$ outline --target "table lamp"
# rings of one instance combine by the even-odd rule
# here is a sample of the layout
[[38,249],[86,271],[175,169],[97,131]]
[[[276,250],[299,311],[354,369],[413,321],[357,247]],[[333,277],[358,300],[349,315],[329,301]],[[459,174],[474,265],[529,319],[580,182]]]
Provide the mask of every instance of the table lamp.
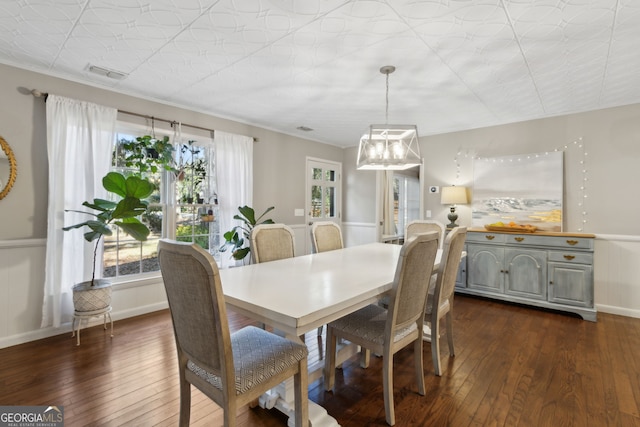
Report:
[[464,204],[468,203],[466,188],[467,187],[455,186],[442,187],[441,198],[441,204],[445,204],[450,205],[450,212],[447,217],[450,222],[447,226],[447,228],[453,228],[459,226],[454,222],[459,218],[455,211],[457,204]]

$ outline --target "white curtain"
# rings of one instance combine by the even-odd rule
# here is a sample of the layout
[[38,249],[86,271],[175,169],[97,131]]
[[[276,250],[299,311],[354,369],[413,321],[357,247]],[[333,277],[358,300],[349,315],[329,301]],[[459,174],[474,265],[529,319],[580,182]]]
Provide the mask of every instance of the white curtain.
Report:
[[[253,198],[253,139],[249,137],[216,131],[214,138],[217,162],[216,166],[221,242],[225,240],[223,234],[232,229],[236,224],[240,226],[241,222],[233,219],[234,215],[238,214],[238,207],[246,205],[252,206]],[[231,257],[230,251],[221,253],[221,267],[236,265],[236,261]]]
[[[46,265],[41,327],[53,326],[58,328],[63,321],[69,321],[73,313],[71,290],[74,284],[91,279],[93,267],[93,250],[95,242],[85,242],[83,235],[86,230],[80,229],[65,232],[61,228],[88,220],[90,216],[72,212],[65,212],[65,209],[83,210],[82,201],[107,197],[102,185],[102,178],[110,169],[111,151],[115,136],[117,110],[94,104],[53,95],[49,95],[46,104],[47,138],[49,177],[48,226],[47,230]],[[101,277],[102,267],[102,257],[99,253],[95,277]]]
[[393,171],[384,170],[382,173],[383,175],[383,184],[381,190],[382,191],[381,198],[383,202],[383,208],[382,212],[383,222],[383,229],[382,231],[383,235],[387,235],[392,236],[397,234],[396,226],[394,216],[394,200],[393,193],[394,175]]

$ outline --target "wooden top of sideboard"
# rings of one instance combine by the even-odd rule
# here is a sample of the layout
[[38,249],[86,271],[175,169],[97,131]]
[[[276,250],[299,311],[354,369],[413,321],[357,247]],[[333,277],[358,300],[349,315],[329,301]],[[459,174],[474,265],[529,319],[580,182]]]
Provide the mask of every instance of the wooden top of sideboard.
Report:
[[585,233],[561,232],[537,231],[533,233],[520,232],[516,231],[512,232],[504,231],[490,231],[483,228],[469,228],[468,231],[471,232],[482,232],[486,233],[507,234],[522,234],[526,235],[547,236],[565,237],[588,238],[595,238],[594,234]]

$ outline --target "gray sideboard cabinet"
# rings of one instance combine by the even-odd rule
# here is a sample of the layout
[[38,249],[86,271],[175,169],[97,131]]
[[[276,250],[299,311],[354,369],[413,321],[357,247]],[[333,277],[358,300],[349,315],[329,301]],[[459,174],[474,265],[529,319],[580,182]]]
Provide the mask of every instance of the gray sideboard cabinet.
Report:
[[481,296],[578,314],[585,320],[596,321],[596,311],[594,303],[593,263],[594,235],[578,233],[526,233],[492,232],[472,228],[467,235],[466,246],[467,255],[460,267],[456,292]]

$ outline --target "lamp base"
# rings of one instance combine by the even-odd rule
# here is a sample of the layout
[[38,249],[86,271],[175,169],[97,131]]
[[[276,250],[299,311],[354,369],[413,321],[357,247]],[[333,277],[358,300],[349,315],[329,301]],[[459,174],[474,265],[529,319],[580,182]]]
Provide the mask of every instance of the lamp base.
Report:
[[455,221],[459,218],[455,211],[455,206],[451,206],[450,208],[450,212],[447,216],[448,220],[449,218],[450,223],[446,226],[448,229],[458,227],[458,223],[457,225]]

